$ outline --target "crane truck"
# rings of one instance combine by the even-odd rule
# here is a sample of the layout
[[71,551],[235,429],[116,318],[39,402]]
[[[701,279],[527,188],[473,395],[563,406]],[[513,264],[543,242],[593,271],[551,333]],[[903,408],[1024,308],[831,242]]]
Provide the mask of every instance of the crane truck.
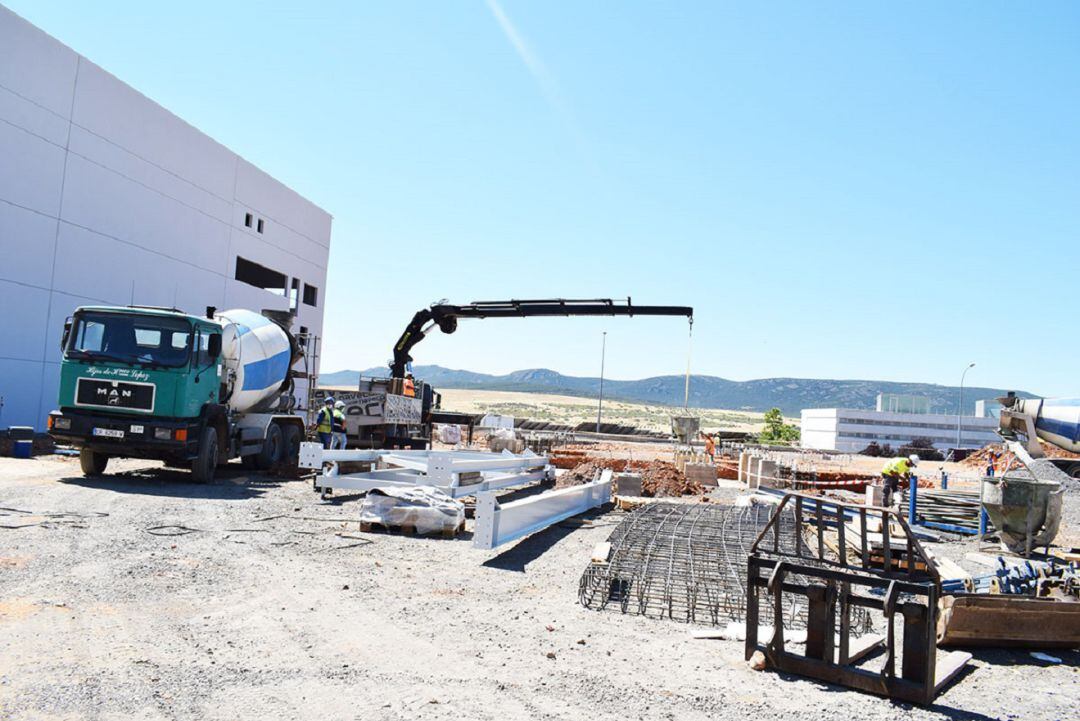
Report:
[[47,425],[52,436],[79,449],[81,469],[86,476],[103,475],[110,459],[123,457],[161,460],[172,466],[189,467],[196,482],[211,482],[217,465],[239,457],[245,468],[265,470],[282,460],[296,458],[305,432],[305,419],[295,411],[294,378],[304,372],[291,370],[304,355],[303,344],[290,332],[291,314],[282,311],[218,310],[209,306],[203,318],[173,309],[150,307],[87,306],[78,308],[63,329],[58,409],[50,413]]
[[445,334],[455,333],[461,319],[589,316],[683,316],[693,323],[693,307],[636,305],[628,297],[625,301],[608,299],[542,299],[474,302],[460,305],[439,301],[416,312],[394,345],[389,366],[389,378],[360,378],[357,390],[321,389],[315,392],[319,398],[332,395],[346,404],[346,427],[350,446],[422,448],[430,442],[432,423],[468,423],[467,415],[440,410],[440,395],[427,383],[417,379],[414,396],[403,396],[401,389],[412,359],[411,350],[437,326]]

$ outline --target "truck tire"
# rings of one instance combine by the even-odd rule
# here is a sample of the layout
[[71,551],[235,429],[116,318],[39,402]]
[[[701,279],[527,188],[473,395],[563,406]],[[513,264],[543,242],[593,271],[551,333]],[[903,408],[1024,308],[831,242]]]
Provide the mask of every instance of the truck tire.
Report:
[[268,427],[263,443],[262,449],[258,455],[258,466],[260,470],[268,470],[282,459],[284,447],[284,441],[281,427],[275,423],[271,423]]
[[1069,476],[1075,479],[1080,479],[1080,463],[1074,463],[1064,470]]
[[299,428],[293,424],[285,425],[283,430],[284,448],[283,458],[290,463],[298,463],[300,444],[302,440],[302,434]]
[[218,460],[218,437],[215,427],[205,427],[201,433],[197,458],[191,462],[191,470],[195,483],[209,483],[213,481]]
[[103,475],[108,463],[109,457],[105,454],[87,449],[81,449],[79,458],[82,472],[85,476],[91,477]]

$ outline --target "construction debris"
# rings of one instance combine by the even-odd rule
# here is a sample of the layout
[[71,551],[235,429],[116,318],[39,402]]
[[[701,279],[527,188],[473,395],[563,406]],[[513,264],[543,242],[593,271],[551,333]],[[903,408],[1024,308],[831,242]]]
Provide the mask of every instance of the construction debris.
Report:
[[[675,468],[674,464],[664,461],[654,460],[637,466],[641,482],[641,495],[648,497],[676,497],[686,495],[701,495],[705,490],[700,482],[689,479]],[[556,483],[558,489],[593,481],[598,473],[606,469],[618,471],[620,466],[626,469],[627,463],[619,464],[603,459],[598,459],[579,464],[569,471],[558,476]]]
[[[970,454],[960,462],[965,466],[981,470],[986,469],[993,461],[997,473],[1001,473],[1008,469],[1016,467],[1019,463],[1015,455],[1003,444],[999,443],[986,446]],[[1039,444],[1047,458],[1070,459],[1080,459],[1080,455],[1039,440]]]

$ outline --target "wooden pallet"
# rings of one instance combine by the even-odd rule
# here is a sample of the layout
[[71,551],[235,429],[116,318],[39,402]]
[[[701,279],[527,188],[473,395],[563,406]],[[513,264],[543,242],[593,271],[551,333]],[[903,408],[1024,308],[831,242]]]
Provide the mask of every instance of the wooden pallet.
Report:
[[364,533],[384,533],[394,535],[402,535],[428,537],[440,537],[450,539],[454,538],[464,531],[464,521],[455,528],[423,533],[417,530],[416,526],[412,524],[392,525],[378,523],[360,522],[360,531]]
[[[909,571],[909,564],[906,558],[897,556],[895,551],[890,558],[891,571]],[[868,555],[871,565],[884,568],[885,563],[884,554],[878,551],[873,551]],[[914,565],[916,572],[927,572],[926,564],[922,560],[916,559]]]

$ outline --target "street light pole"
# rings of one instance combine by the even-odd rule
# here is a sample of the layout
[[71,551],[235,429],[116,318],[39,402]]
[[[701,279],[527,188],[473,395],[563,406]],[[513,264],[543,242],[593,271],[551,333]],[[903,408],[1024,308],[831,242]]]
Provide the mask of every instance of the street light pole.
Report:
[[603,392],[604,370],[606,351],[606,331],[604,331],[602,335],[602,354],[601,361],[600,384],[599,392],[598,411],[596,429],[596,433],[600,433],[602,409]]
[[959,452],[961,444],[962,414],[963,392],[964,379],[968,370],[975,366],[975,362],[971,362],[964,370],[962,374],[959,390],[958,408],[957,415],[957,441],[956,445]]

